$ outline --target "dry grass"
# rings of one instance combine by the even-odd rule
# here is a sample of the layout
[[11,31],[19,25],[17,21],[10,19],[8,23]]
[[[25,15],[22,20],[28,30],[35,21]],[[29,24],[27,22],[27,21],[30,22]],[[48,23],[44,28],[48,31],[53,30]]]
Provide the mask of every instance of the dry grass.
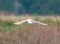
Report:
[[0,43],[3,44],[60,44],[60,33],[59,35],[60,31],[60,28],[58,28],[54,26],[47,26],[35,25],[33,28],[31,25],[27,27],[24,28],[26,29],[18,30],[14,30],[10,32],[1,32],[2,34],[0,37]]
[[[0,44],[60,44],[60,25],[59,24],[60,24],[60,22],[56,22],[60,20],[56,20],[56,17],[53,16],[54,17],[50,16],[48,17],[48,16],[0,16],[0,18],[2,21],[0,21]],[[13,25],[13,22],[20,21],[24,19],[27,19],[27,18],[32,18],[32,19],[38,20],[38,21],[45,22],[45,23],[49,24],[48,26],[43,26],[38,24],[32,24],[32,25],[29,25],[29,24],[22,24],[22,25],[16,26],[16,25]],[[59,19],[59,17],[57,17]],[[7,31],[7,30],[9,30]],[[11,31],[10,30],[11,30]],[[10,32],[9,32],[10,31]]]

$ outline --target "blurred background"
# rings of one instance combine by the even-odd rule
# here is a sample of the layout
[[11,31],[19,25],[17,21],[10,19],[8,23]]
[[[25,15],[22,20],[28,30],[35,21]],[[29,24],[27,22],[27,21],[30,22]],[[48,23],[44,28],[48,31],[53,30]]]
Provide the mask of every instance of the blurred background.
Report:
[[[60,0],[0,0],[0,44],[60,44],[60,15],[59,17],[60,13]],[[34,23],[30,25],[31,24],[26,23],[26,22],[20,25],[16,25],[13,23],[19,22],[27,19],[33,19],[33,20],[48,24],[47,26],[36,24]]]
[[4,15],[9,14],[7,15],[14,14],[18,15],[25,14],[31,14],[35,15],[33,14],[44,15],[50,15],[55,14],[60,15],[60,0],[0,0],[0,14],[6,14]]

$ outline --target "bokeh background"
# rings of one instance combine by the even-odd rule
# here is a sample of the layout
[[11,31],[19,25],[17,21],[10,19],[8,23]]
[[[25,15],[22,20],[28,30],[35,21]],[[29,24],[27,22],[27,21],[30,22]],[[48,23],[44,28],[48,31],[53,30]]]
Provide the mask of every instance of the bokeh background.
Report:
[[[0,44],[60,44],[60,15],[59,17],[60,13],[60,0],[0,0]],[[47,25],[34,24],[30,24],[26,23],[26,22],[20,25],[16,25],[13,23],[19,22],[23,20],[27,20],[25,19],[31,19],[44,23],[49,24]]]
[[60,0],[0,0],[0,12],[5,12],[5,14],[6,14],[10,13],[8,14],[13,13],[20,15],[23,14],[37,14],[42,15],[46,15],[50,14],[48,15],[55,14],[60,15]]

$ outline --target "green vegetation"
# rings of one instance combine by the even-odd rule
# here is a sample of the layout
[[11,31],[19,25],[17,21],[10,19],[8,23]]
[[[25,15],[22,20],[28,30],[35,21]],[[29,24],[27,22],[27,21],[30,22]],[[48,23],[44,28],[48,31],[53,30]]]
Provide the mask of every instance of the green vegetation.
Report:
[[[45,44],[46,43],[46,44],[54,44],[56,43],[59,44],[60,42],[59,41],[60,39],[59,39],[60,38],[60,20],[59,19],[56,19],[56,17],[54,18],[54,17],[50,17],[50,16],[37,16],[37,15],[36,16],[28,16],[28,18],[36,19],[35,20],[40,21],[40,22],[47,23],[48,25],[47,26],[39,25],[39,24],[27,24],[27,23],[25,23],[20,25],[15,25],[12,23],[26,19],[27,19],[26,16],[23,16],[21,17],[20,15],[19,17],[16,16],[12,16],[13,18],[10,18],[11,16],[8,16],[8,17],[5,16],[5,17],[2,16],[2,18],[0,19],[0,44]],[[16,20],[18,20],[16,21]],[[58,17],[58,16],[57,16]],[[60,17],[60,16],[59,17]],[[4,18],[4,19],[3,18]],[[18,18],[18,19],[17,19]],[[21,19],[20,19],[21,18]]]
[[[26,23],[20,25],[16,25],[12,24],[14,23],[14,19],[13,21],[9,20],[3,21],[3,19],[0,19],[0,30],[7,31],[17,30],[21,30],[26,28],[30,26],[30,27],[34,27],[35,25],[39,25],[37,24],[32,24],[30,25]],[[48,19],[46,15],[46,18],[45,16],[41,16],[35,15],[37,16],[31,16],[34,20],[42,22],[48,24],[50,26],[60,26],[60,22],[57,18],[57,21],[55,18],[55,21],[52,17],[51,19],[48,15]],[[23,15],[23,17],[24,17],[24,16]],[[18,18],[18,17],[17,16],[17,18]]]
[[6,31],[10,31],[13,27],[13,23],[10,21],[4,21],[0,20],[0,30]]
[[[0,6],[0,11],[15,12],[13,11],[20,13],[26,13],[24,12],[28,13],[35,14],[33,13],[44,14],[60,14],[60,0],[1,0],[0,3],[1,1]],[[17,6],[16,4],[17,2]],[[16,9],[16,7],[17,7],[17,8]]]

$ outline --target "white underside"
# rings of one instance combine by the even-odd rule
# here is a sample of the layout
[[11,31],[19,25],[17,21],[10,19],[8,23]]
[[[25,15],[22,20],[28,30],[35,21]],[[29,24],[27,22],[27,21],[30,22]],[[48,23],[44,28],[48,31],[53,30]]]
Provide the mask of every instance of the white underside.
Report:
[[14,23],[15,25],[19,25],[24,23],[27,22],[28,24],[37,23],[43,25],[47,25],[47,24],[39,22],[40,21],[36,21],[31,19],[26,19],[28,20],[24,20],[19,22]]

